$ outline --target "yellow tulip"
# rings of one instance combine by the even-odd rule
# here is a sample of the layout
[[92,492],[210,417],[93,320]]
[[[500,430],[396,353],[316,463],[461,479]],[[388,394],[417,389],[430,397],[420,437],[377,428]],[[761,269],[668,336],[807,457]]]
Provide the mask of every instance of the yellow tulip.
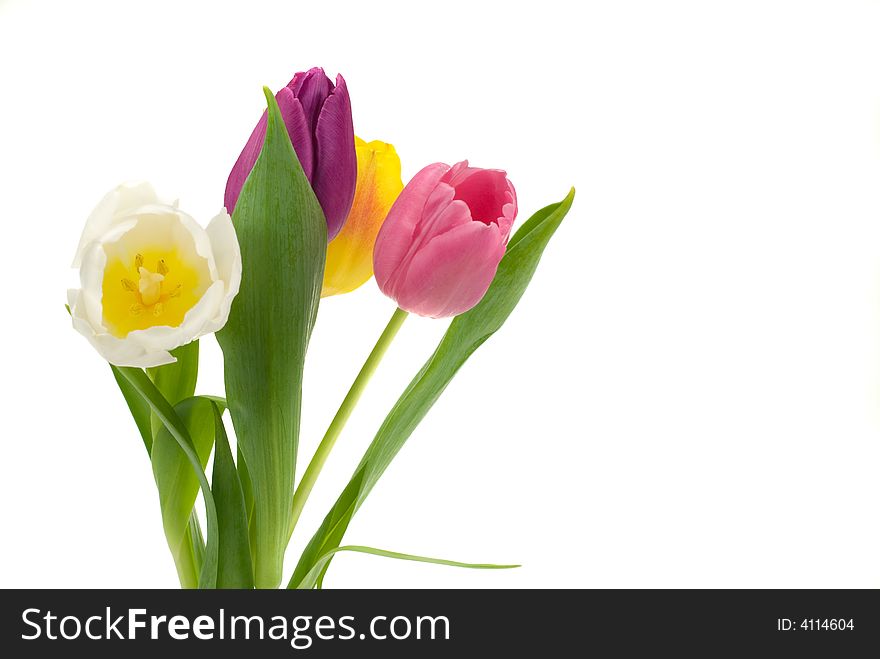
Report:
[[322,292],[322,297],[350,292],[365,283],[373,274],[373,249],[377,234],[391,207],[403,188],[400,160],[393,145],[378,141],[366,142],[355,136],[355,144],[357,159],[357,182],[352,208],[341,231],[328,245]]

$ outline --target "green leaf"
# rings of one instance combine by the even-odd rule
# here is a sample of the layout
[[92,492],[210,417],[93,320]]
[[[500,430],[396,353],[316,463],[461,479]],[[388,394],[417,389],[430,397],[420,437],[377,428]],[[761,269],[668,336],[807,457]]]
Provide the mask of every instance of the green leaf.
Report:
[[151,454],[153,441],[153,434],[151,426],[151,411],[148,403],[135,389],[119,371],[117,367],[110,365],[113,375],[122,394],[127,404],[139,431],[148,454]]
[[319,304],[328,232],[322,210],[298,161],[273,94],[265,88],[268,105],[267,131],[261,154],[246,181],[232,216],[241,249],[243,269],[241,285],[226,326],[216,335],[224,354],[226,391],[235,432],[250,477],[254,503],[254,569],[257,588],[275,588],[280,582],[284,552],[288,541],[300,423],[301,392],[304,358]]
[[198,517],[194,509],[191,513],[187,531],[189,538],[187,545],[192,554],[192,560],[191,567],[186,574],[195,574],[196,578],[194,583],[180,584],[185,588],[198,588],[197,575],[200,574],[204,561],[205,555],[205,542],[202,533]]
[[518,564],[503,565],[499,564],[488,564],[468,563],[401,553],[358,545],[348,545],[334,548],[330,550],[320,558],[296,588],[301,589],[311,589],[315,587],[321,588],[321,578],[324,568],[336,553],[348,551],[373,555],[400,560],[419,562],[471,569],[487,569],[491,570],[521,568]]
[[218,524],[217,513],[212,493],[200,459],[187,429],[174,409],[162,395],[144,371],[138,368],[126,367],[117,367],[118,371],[149,404],[151,411],[157,415],[184,453],[197,477],[204,497],[208,521],[207,532],[208,536],[202,568],[199,578],[199,588],[215,588],[217,580],[218,554]]
[[[171,352],[179,360],[175,363],[147,370],[162,394],[173,404],[189,396],[194,392],[198,369],[198,340]],[[204,554],[204,546],[197,514],[191,510],[187,524],[185,537],[179,542],[168,539],[172,552],[182,588],[197,588],[197,581]],[[151,411],[148,403],[132,386],[116,367],[110,365],[115,380],[126,401],[143,441],[148,454],[151,458],[154,438],[161,429],[161,424]],[[163,525],[166,516],[163,511]]]
[[[323,557],[339,546],[351,519],[400,449],[464,363],[505,321],[520,300],[536,269],[544,249],[570,208],[574,197],[573,189],[564,200],[541,209],[521,227],[511,239],[492,284],[483,298],[474,308],[454,319],[434,353],[411,382],[387,416],[364,456],[352,480],[345,489],[304,551],[290,582],[291,586],[301,583]],[[332,553],[324,563],[324,572],[332,558]]]
[[253,556],[254,546],[254,527],[253,523],[254,511],[253,487],[244,457],[239,447],[237,450],[237,459],[236,463],[243,492],[249,532],[249,538],[251,549],[251,556]]
[[[198,375],[199,357],[199,343],[196,339],[190,343],[172,350],[170,354],[175,357],[177,361],[173,363],[147,369],[147,373],[165,399],[173,406],[179,402],[194,395]],[[162,427],[161,422],[153,415],[152,420],[152,431],[154,438]]]
[[248,524],[243,491],[221,416],[221,412],[215,402],[210,405],[214,416],[215,440],[216,447],[212,479],[212,490],[217,508],[220,543],[217,582],[217,588],[253,588],[253,573],[248,534]]
[[[199,344],[197,340],[170,352],[178,361],[163,366],[147,369],[147,373],[166,400],[173,405],[193,395],[195,389],[198,371]],[[200,559],[204,552],[204,546],[193,546],[194,541],[202,541],[197,514],[193,510],[187,515],[189,528],[184,527],[182,541],[178,534],[168,537],[168,527],[166,515],[163,509],[163,522],[182,588],[193,588],[197,586],[197,580],[201,564]],[[111,365],[114,377],[127,403],[151,458],[154,439],[163,429],[161,422],[151,411],[147,402],[138,394],[127,380]],[[195,492],[199,488],[193,476]],[[168,439],[176,448],[176,444],[168,435]]]
[[[199,524],[193,510],[199,489],[199,481],[188,459],[169,430],[162,426],[155,438],[151,457],[154,477],[159,494],[163,525],[169,548],[175,560],[182,586],[186,588],[197,587],[198,583],[193,581],[197,578],[199,562],[197,552],[200,548],[191,544],[195,537],[189,524]],[[216,430],[213,410],[215,403],[208,398],[195,396],[185,399],[174,406],[174,410],[186,428],[203,470],[207,464],[214,444]]]

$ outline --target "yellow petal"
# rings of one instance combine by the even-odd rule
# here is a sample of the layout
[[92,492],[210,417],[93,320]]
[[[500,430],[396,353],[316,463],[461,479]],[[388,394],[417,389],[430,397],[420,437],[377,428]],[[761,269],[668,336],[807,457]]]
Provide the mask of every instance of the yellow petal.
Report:
[[[198,302],[210,283],[207,267],[197,256],[175,246],[162,249],[146,247],[132,260],[125,260],[115,253],[106,263],[102,284],[103,320],[111,334],[119,338],[125,338],[131,331],[147,329],[158,325],[174,327],[181,325],[187,312]],[[146,267],[136,265],[145,262],[143,254],[150,257],[149,263],[162,263],[165,275],[152,272]]]
[[357,159],[357,184],[352,208],[342,230],[328,246],[322,293],[322,297],[350,292],[366,282],[373,274],[373,248],[377,234],[391,207],[403,188],[400,160],[393,146],[380,141],[366,142],[355,136],[355,144]]

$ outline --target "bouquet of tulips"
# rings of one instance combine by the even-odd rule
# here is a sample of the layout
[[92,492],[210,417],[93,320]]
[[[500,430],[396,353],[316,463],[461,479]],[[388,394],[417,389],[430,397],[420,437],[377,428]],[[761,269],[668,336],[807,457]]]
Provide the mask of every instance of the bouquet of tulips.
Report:
[[[281,585],[284,554],[321,469],[373,373],[408,314],[453,319],[441,341],[387,415],[356,470],[301,555],[287,587],[319,588],[333,556],[343,550],[465,567],[494,568],[511,566],[462,563],[342,544],[349,523],[392,460],[465,361],[504,323],[522,296],[548,242],[571,206],[574,193],[538,211],[512,234],[518,206],[514,188],[503,170],[437,163],[423,167],[404,188],[399,158],[391,144],[362,141],[354,135],[350,98],[342,75],[333,82],[318,68],[299,73],[277,95],[264,88],[268,106],[231,170],[225,189],[225,207],[204,228],[174,203],[161,200],[148,183],[123,184],[105,195],[86,222],[73,264],[79,270],[80,288],[68,291],[68,305],[73,325],[109,364],[139,431],[152,465],[166,538],[183,588],[273,588]],[[296,474],[305,357],[321,298],[353,291],[374,276],[380,290],[398,305],[297,483]],[[223,354],[225,396],[195,395],[201,335],[215,333]],[[194,505],[201,491],[207,518],[204,530]],[[231,446],[222,416],[229,411],[236,443]]]

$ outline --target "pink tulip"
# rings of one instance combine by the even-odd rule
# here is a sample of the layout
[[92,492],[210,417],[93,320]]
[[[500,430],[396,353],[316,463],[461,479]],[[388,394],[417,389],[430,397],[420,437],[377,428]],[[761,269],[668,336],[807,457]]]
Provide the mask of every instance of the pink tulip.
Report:
[[466,160],[451,167],[443,163],[435,163],[424,168],[408,183],[392,207],[376,239],[374,250],[374,269],[376,280],[383,293],[395,300],[401,309],[423,316],[436,318],[454,316],[469,310],[479,302],[490,285],[505,250],[517,209],[516,192],[504,171],[469,167]]

